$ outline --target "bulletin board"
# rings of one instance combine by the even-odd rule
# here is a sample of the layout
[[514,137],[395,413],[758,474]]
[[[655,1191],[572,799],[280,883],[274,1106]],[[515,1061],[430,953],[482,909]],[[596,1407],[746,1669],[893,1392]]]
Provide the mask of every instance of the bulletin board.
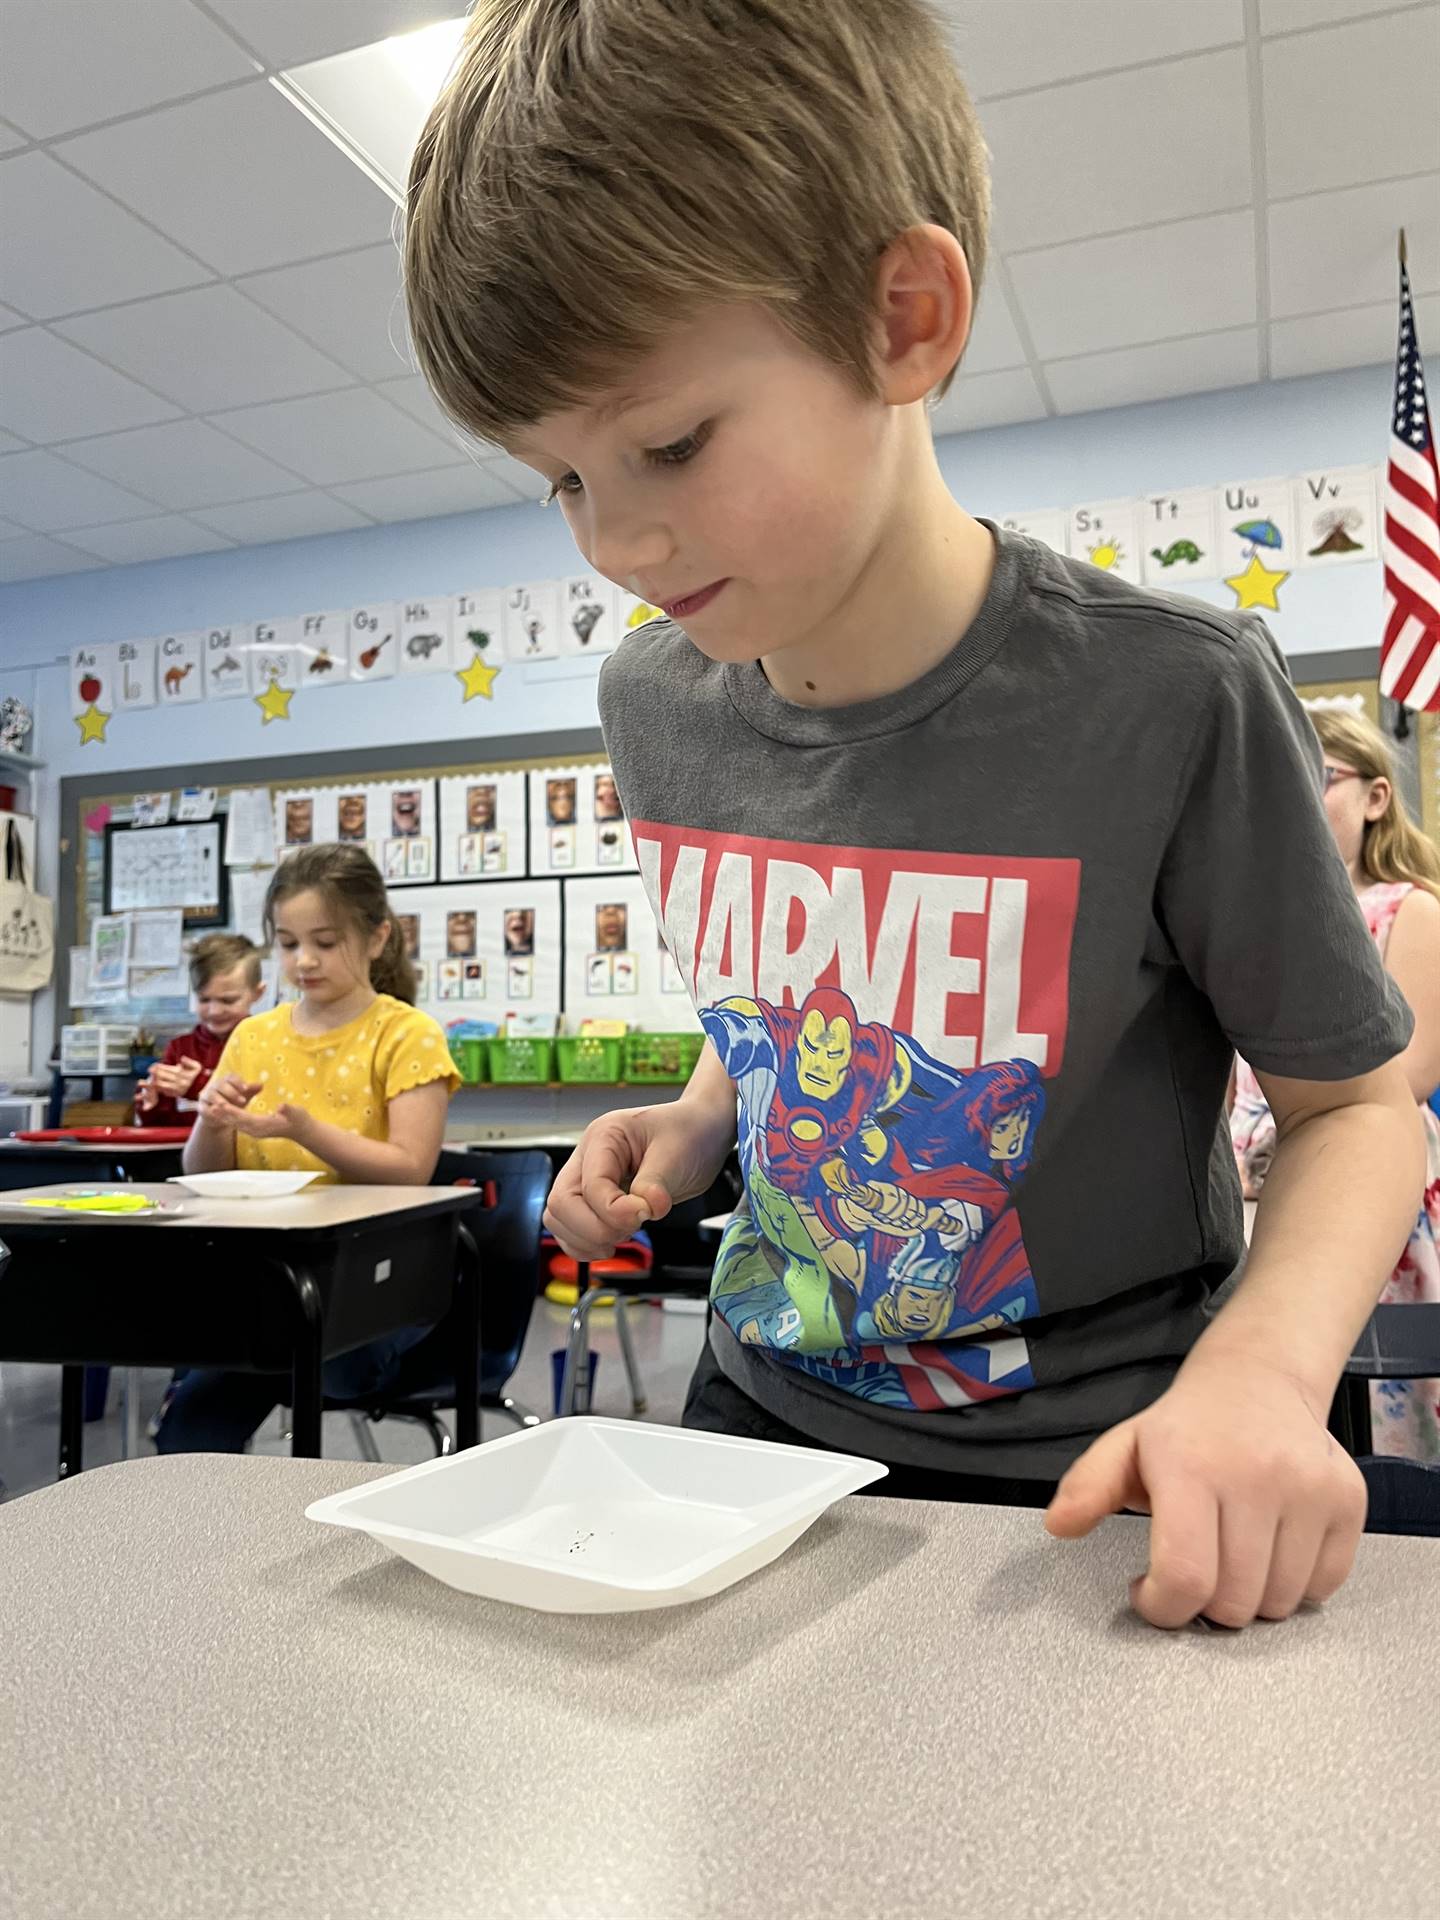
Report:
[[1418,730],[1422,826],[1428,837],[1440,848],[1440,714],[1431,712],[1419,715]]
[[1365,715],[1378,726],[1381,722],[1378,678],[1368,678],[1297,682],[1295,690],[1301,701],[1352,699],[1357,695],[1361,698]]
[[[590,1007],[568,1006],[565,900],[559,878],[529,871],[529,826],[537,783],[543,809],[546,780],[573,777],[589,833],[618,826],[632,876],[628,826],[595,816],[596,777],[608,771],[597,730],[329,753],[275,757],[260,779],[253,761],[143,769],[128,776],[133,786],[117,791],[115,774],[72,776],[61,782],[62,846],[56,942],[64,949],[88,943],[91,922],[116,896],[108,878],[107,846],[158,830],[128,825],[149,794],[201,785],[216,791],[212,831],[220,853],[222,895],[218,912],[196,926],[236,925],[258,934],[258,900],[270,878],[268,864],[224,866],[225,830],[233,796],[264,792],[283,858],[289,802],[308,801],[310,839],[351,838],[370,846],[383,870],[385,841],[428,842],[429,876],[408,870],[387,880],[401,925],[416,941],[424,1007],[443,1023],[466,1018],[499,1020],[511,1011],[582,1018]],[[188,1018],[187,1001],[146,1003],[140,999],[106,1008],[103,1018],[169,1026]],[[497,829],[470,825],[468,792],[479,785],[495,787]],[[449,953],[450,914],[475,914],[475,955]],[[653,1025],[692,1026],[687,998],[671,994]],[[594,1010],[644,1026],[644,993]],[[395,797],[408,791],[418,798],[401,823],[417,830],[395,833]],[[506,946],[505,913],[531,915],[527,929],[514,922]],[[505,834],[505,851],[483,844],[487,830]],[[57,1025],[71,1017],[66,994],[61,993]],[[301,813],[288,815],[292,835],[301,832]],[[486,816],[489,800],[476,802],[475,822]],[[600,813],[606,813],[608,788],[600,788]],[[478,857],[480,873],[459,871]],[[648,941],[657,939],[647,905]],[[79,1018],[97,1017],[77,1006]]]
[[642,880],[637,875],[623,874],[565,881],[565,1006],[570,1019],[598,1018],[623,1019],[631,1026],[660,1031],[690,1031],[699,1027],[683,978],[661,938]]

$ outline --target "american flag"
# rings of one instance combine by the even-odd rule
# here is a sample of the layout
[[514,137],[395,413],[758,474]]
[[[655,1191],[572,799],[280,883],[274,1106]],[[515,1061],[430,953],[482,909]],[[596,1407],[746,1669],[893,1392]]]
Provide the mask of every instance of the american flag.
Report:
[[1440,481],[1403,245],[1400,270],[1400,324],[1384,510],[1384,627],[1381,645],[1380,688],[1385,695],[1417,711],[1440,711]]

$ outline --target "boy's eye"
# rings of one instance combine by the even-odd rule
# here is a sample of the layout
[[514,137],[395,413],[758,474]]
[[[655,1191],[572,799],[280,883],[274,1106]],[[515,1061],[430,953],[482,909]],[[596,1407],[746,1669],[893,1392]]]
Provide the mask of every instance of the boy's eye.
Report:
[[578,493],[583,488],[579,476],[572,471],[562,476],[560,480],[552,483],[543,504],[551,504],[557,498],[564,494]]
[[682,465],[693,459],[708,439],[710,430],[708,425],[704,425],[678,440],[661,447],[646,450],[646,459],[650,464],[658,466],[675,466]]

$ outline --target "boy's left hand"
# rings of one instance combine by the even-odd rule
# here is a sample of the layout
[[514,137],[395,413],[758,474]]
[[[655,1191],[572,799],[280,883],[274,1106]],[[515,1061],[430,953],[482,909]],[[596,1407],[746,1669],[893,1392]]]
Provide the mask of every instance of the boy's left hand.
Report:
[[281,1138],[303,1143],[310,1128],[313,1117],[303,1108],[287,1103],[280,1106],[270,1113],[256,1113],[244,1108],[233,1116],[232,1123],[237,1131],[255,1138]]
[[1275,1366],[1226,1349],[1200,1346],[1189,1357],[1170,1389],[1149,1408],[1101,1436],[1063,1477],[1047,1514],[1047,1528],[1058,1537],[1083,1537],[1109,1515],[1126,1508],[1151,1514],[1149,1571],[1131,1585],[1131,1604],[1157,1627],[1178,1628],[1200,1615],[1227,1627],[1243,1627],[1258,1617],[1277,1620],[1334,1593],[1350,1573],[1366,1513],[1366,1488],[1358,1469],[1326,1429],[1324,1416],[1298,1380]]

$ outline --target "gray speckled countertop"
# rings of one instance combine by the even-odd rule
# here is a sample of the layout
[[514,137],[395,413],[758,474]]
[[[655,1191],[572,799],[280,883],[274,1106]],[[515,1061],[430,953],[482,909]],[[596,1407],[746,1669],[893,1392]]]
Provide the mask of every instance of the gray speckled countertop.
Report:
[[1430,1914],[1440,1866],[1440,1545],[1368,1538],[1353,1581],[1327,1610],[1239,1635],[1153,1633],[1125,1611],[1126,1582],[1143,1560],[1144,1523],[1118,1520],[1078,1547],[1049,1542],[1032,1512],[850,1499],[772,1567],[712,1601],[659,1613],[573,1618],[528,1613],[456,1594],[358,1536],[305,1521],[305,1504],[384,1469],[283,1459],[190,1457],[107,1466],[0,1508],[0,1912],[30,1920],[228,1920],[232,1917],[428,1920],[484,1914],[515,1920],[839,1920],[1173,1915],[1185,1920]]

